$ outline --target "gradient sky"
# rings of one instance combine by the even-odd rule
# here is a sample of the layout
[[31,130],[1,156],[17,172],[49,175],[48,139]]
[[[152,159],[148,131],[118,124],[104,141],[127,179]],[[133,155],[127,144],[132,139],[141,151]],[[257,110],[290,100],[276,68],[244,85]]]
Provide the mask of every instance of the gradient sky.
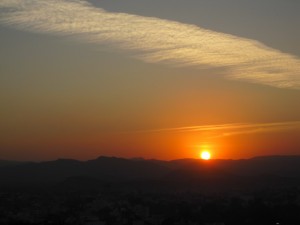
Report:
[[202,149],[211,150],[213,158],[246,158],[261,155],[281,155],[300,154],[300,29],[300,2],[295,0],[153,0],[149,1],[133,0],[0,0],[0,102],[1,106],[0,121],[0,158],[14,160],[47,160],[59,158],[91,159],[103,155],[125,157],[138,157],[168,159],[197,157]]

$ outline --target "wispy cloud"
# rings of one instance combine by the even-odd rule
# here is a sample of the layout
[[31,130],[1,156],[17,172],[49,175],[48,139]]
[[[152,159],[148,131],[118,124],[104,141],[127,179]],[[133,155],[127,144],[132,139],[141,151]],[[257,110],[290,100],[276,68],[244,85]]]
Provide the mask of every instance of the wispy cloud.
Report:
[[224,76],[233,79],[240,79],[252,82],[264,84],[282,88],[300,88],[300,60],[296,57],[268,47],[256,41],[205,29],[197,26],[156,18],[145,17],[122,13],[111,13],[91,5],[86,1],[78,0],[0,0],[0,23],[35,32],[51,33],[72,36],[84,41],[100,44],[109,44],[117,49],[132,51],[131,55],[147,62],[160,63],[165,63],[176,66],[219,67],[224,69]]
[[136,131],[139,133],[156,133],[177,132],[190,132],[207,133],[209,138],[217,138],[227,136],[242,135],[247,134],[262,133],[266,133],[282,131],[291,130],[295,129],[300,131],[300,121],[292,121],[288,122],[266,123],[242,123],[222,124],[206,125],[198,126],[180,127],[172,128],[154,129],[150,130]]

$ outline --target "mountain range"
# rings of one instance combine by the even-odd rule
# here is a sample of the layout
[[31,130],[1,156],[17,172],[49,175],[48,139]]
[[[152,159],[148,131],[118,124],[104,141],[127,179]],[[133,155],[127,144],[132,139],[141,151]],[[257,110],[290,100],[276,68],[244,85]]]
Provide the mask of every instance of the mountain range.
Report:
[[69,186],[84,185],[100,185],[109,183],[153,188],[204,189],[213,189],[232,188],[230,189],[243,188],[270,187],[300,186],[300,156],[268,156],[239,160],[218,160],[182,159],[169,161],[155,160],[147,160],[139,158],[130,159],[102,156],[96,159],[85,161],[80,161],[69,159],[59,159],[54,161],[38,162],[20,162],[0,161],[0,185],[41,184],[61,184]]

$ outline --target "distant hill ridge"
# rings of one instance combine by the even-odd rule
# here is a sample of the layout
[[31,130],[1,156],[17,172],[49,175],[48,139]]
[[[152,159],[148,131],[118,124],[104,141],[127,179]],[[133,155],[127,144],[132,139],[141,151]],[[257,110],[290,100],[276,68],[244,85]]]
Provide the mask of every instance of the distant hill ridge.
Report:
[[138,182],[143,181],[147,182],[154,181],[161,184],[171,183],[183,185],[209,184],[222,185],[230,183],[234,184],[249,183],[258,183],[264,182],[271,185],[286,184],[296,185],[300,184],[300,156],[271,156],[255,157],[250,159],[234,160],[228,160],[218,159],[206,161],[198,159],[181,159],[168,161],[158,160],[148,160],[140,158],[127,159],[123,158],[101,156],[95,159],[86,161],[81,161],[70,159],[60,159],[52,161],[40,162],[27,162],[25,163],[5,161],[0,161],[0,184],[37,183],[54,183],[83,180],[87,178],[96,180],[103,182]]
[[7,166],[13,166],[28,163],[25,161],[16,161],[4,160],[0,160],[0,167]]

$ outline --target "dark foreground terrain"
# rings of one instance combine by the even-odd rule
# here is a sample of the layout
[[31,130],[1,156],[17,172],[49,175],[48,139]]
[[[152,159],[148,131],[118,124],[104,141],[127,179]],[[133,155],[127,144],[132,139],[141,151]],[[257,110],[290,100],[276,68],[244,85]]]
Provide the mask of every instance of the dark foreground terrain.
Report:
[[273,156],[255,158],[247,160],[216,160],[206,161],[191,159],[168,161],[133,159],[125,159],[104,157],[84,162],[66,159],[39,163],[24,163],[0,161],[0,224],[49,224],[128,225],[158,224],[199,225],[209,224],[228,225],[264,225],[273,224],[300,225],[300,157]]

